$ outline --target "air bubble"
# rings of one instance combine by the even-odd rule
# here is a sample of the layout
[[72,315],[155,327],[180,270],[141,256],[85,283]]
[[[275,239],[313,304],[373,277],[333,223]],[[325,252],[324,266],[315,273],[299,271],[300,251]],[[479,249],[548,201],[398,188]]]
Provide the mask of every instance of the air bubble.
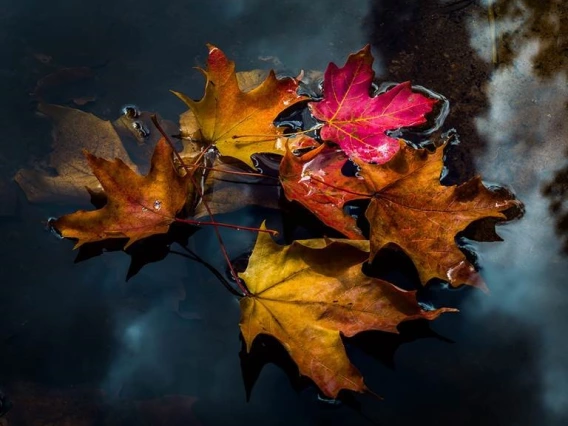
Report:
[[130,104],[123,106],[121,110],[121,114],[127,117],[132,119],[137,118],[141,115],[140,109],[137,106]]
[[138,131],[139,135],[144,138],[149,136],[150,132],[148,128],[142,122],[138,121],[134,121],[132,124],[132,128]]
[[153,206],[155,210],[160,210],[162,205],[161,201],[157,200],[155,202],[154,200],[154,204]]

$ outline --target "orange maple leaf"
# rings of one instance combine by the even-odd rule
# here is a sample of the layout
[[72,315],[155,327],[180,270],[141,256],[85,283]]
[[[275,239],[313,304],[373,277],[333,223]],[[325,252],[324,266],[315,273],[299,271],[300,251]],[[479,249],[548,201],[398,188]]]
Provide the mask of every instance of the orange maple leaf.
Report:
[[166,233],[176,216],[193,197],[194,192],[188,175],[182,177],[176,171],[172,158],[173,150],[163,137],[157,144],[152,157],[150,171],[146,176],[140,176],[120,159],[109,161],[85,152],[88,163],[105,191],[108,203],[101,209],[92,211],[79,211],[58,218],[51,223],[63,237],[78,239],[75,249],[86,243],[112,238],[128,238],[125,249],[137,240],[156,234]]
[[246,271],[240,274],[251,294],[241,299],[241,316],[240,327],[249,352],[257,335],[266,334],[275,337],[284,347],[298,366],[300,373],[311,378],[328,397],[336,397],[341,388],[361,392],[368,390],[358,370],[350,363],[340,336],[350,337],[366,330],[378,330],[397,333],[397,327],[401,322],[416,319],[434,319],[444,312],[457,311],[451,308],[443,308],[430,311],[423,311],[416,300],[415,292],[402,290],[385,281],[365,276],[361,270],[362,263],[368,259],[369,241],[321,239],[297,241],[288,246],[281,246],[275,243],[270,236],[260,233]]
[[195,101],[183,94],[176,91],[172,92],[188,105],[195,117],[185,117],[186,121],[195,122],[200,130],[199,134],[204,144],[213,144],[219,150],[220,154],[237,158],[252,167],[251,155],[258,153],[271,153],[284,154],[284,145],[279,139],[284,131],[272,123],[283,110],[307,98],[296,93],[299,82],[292,78],[276,78],[274,71],[270,71],[265,80],[251,90],[244,92],[239,87],[234,62],[229,60],[219,48],[208,44],[209,54],[206,70],[201,70],[207,78],[204,97],[200,100]]

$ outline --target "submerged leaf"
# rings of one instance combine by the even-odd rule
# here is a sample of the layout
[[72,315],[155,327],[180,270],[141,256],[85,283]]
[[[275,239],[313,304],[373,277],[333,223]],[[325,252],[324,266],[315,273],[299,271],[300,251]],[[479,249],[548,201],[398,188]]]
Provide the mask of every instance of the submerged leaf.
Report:
[[64,237],[78,239],[76,248],[85,243],[103,240],[109,238],[130,238],[125,248],[138,240],[151,235],[166,233],[171,223],[193,195],[193,188],[187,175],[183,177],[178,174],[174,166],[172,157],[173,151],[165,139],[161,139],[156,146],[152,159],[149,173],[145,176],[140,176],[120,159],[111,161],[100,158],[88,153],[85,154],[90,167],[106,192],[108,201],[103,208],[93,211],[78,211],[55,220],[52,224]]
[[366,330],[378,330],[397,333],[397,325],[404,321],[416,319],[434,319],[442,313],[455,310],[448,307],[430,311],[423,311],[416,301],[415,292],[404,291],[385,281],[365,276],[361,271],[361,265],[368,257],[368,241],[322,239],[297,241],[288,246],[281,246],[275,243],[270,236],[260,232],[246,271],[240,274],[252,294],[241,299],[241,318],[240,327],[249,352],[258,334],[269,334],[279,340],[299,367],[300,373],[311,378],[328,397],[336,397],[341,388],[361,392],[367,390],[360,373],[349,361],[340,336],[350,337]]
[[443,165],[443,145],[431,154],[425,149],[413,149],[400,140],[400,150],[388,164],[374,165],[358,162],[362,176],[375,194],[365,214],[371,225],[371,261],[386,244],[394,243],[408,254],[416,266],[422,283],[426,284],[432,277],[448,281],[453,287],[463,283],[484,288],[484,284],[475,269],[455,243],[456,234],[478,219],[489,217],[505,219],[504,211],[520,204],[510,193],[493,191],[484,186],[479,176],[458,186],[442,186],[440,181]]
[[[110,158],[119,158],[135,171],[146,172],[149,167],[149,159],[155,145],[159,138],[159,132],[150,130],[152,126],[149,112],[138,112],[137,117],[131,118],[124,115],[113,122],[104,120],[92,114],[76,109],[55,105],[39,103],[38,111],[49,118],[53,123],[53,149],[47,162],[48,168],[24,169],[19,170],[14,178],[25,193],[29,202],[70,202],[89,203],[89,194],[85,188],[101,193],[102,188],[90,168],[86,158],[80,150],[84,149],[99,157]],[[173,123],[164,120],[161,125],[169,132],[173,132]],[[144,137],[140,133],[143,129]]]
[[196,121],[199,128],[199,134],[189,131],[189,136],[201,138],[204,145],[213,144],[221,154],[239,159],[251,167],[255,167],[250,156],[257,153],[274,153],[283,154],[283,146],[279,139],[284,131],[272,123],[283,110],[307,98],[296,94],[298,83],[294,78],[277,79],[272,70],[261,84],[246,92],[239,87],[234,62],[229,60],[219,48],[209,45],[209,55],[206,70],[202,70],[207,79],[204,96],[201,100],[195,101],[178,92],[173,92],[191,108],[195,118],[186,115],[187,127],[193,129]]
[[[195,207],[194,218],[208,217],[210,213],[214,215],[228,213],[251,206],[255,206],[273,209],[278,209],[279,203],[279,193],[280,189],[277,178],[273,178],[255,173],[241,162],[230,157],[216,158],[212,166],[213,170],[207,170],[203,185],[203,196]],[[210,211],[205,207],[206,203]]]
[[413,92],[409,82],[402,83],[372,98],[369,93],[374,76],[372,67],[373,59],[368,45],[357,53],[350,55],[344,67],[339,69],[334,63],[330,63],[325,73],[323,90],[324,100],[317,102],[310,102],[309,106],[314,116],[325,123],[321,130],[321,139],[337,143],[349,157],[363,161],[383,164],[395,155],[399,147],[397,139],[386,134],[387,131],[426,123],[425,114],[430,112],[436,101],[421,94]]
[[111,122],[103,120],[91,114],[79,110],[56,105],[40,104],[38,110],[52,119],[54,124],[53,135],[53,143],[54,149],[49,158],[49,165],[56,170],[56,174],[51,175],[41,170],[22,169],[16,174],[15,179],[25,193],[29,201],[33,202],[81,200],[88,201],[88,195],[85,186],[95,190],[100,189],[100,185],[90,168],[87,160],[80,150],[84,148],[94,155],[110,158],[118,158],[130,167],[136,170],[136,166],[132,162]]

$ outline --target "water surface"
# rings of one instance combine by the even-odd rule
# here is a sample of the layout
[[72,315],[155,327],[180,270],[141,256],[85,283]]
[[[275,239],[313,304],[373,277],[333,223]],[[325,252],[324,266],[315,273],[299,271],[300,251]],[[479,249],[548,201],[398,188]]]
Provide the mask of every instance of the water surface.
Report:
[[[150,415],[140,415],[139,401],[154,401],[168,408],[167,395],[184,395],[183,403],[191,406],[191,417],[180,413],[180,424],[225,425],[266,424],[325,425],[562,425],[568,420],[568,373],[566,340],[568,207],[567,44],[568,7],[562,0],[434,1],[387,0],[263,2],[259,0],[150,2],[146,1],[51,2],[3,0],[0,15],[0,72],[2,147],[0,154],[0,209],[2,280],[0,287],[0,387],[14,405],[0,425],[57,424],[105,425],[156,424]],[[369,396],[351,396],[340,406],[321,402],[315,389],[297,378],[289,361],[271,340],[259,347],[258,357],[241,361],[237,302],[204,266],[175,254],[145,266],[126,283],[131,258],[117,250],[76,263],[71,241],[60,241],[44,229],[43,220],[75,210],[76,204],[30,204],[12,179],[18,169],[33,167],[50,153],[50,123],[36,115],[36,103],[31,95],[39,79],[61,67],[88,67],[94,75],[80,84],[56,86],[45,95],[50,102],[70,104],[80,95],[97,99],[79,107],[111,121],[117,118],[123,105],[131,103],[175,121],[185,107],[167,90],[180,90],[197,99],[202,93],[203,77],[191,67],[205,64],[207,42],[216,44],[235,60],[239,70],[275,68],[278,72],[295,75],[301,70],[323,70],[330,60],[342,65],[348,54],[371,42],[379,82],[410,81],[444,95],[451,105],[443,130],[455,128],[462,142],[448,153],[448,182],[458,182],[479,173],[488,182],[508,185],[525,204],[524,218],[498,228],[504,243],[470,243],[476,250],[481,271],[492,292],[488,295],[469,289],[433,292],[435,304],[460,307],[461,314],[442,316],[426,330],[419,325],[405,329],[400,338],[378,334],[353,339],[347,349],[371,388],[386,399],[380,402]],[[203,228],[190,239],[190,245],[224,274],[225,269],[213,232]],[[260,209],[248,209],[226,217],[227,221],[256,227],[264,217],[279,227],[281,213]],[[255,235],[223,230],[229,251],[235,258],[251,249]]]

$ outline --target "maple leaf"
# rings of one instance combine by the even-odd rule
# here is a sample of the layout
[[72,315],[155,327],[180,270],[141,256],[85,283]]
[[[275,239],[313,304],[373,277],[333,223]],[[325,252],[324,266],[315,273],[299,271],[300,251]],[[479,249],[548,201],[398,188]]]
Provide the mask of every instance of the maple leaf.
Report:
[[328,226],[333,228],[352,239],[364,239],[361,231],[356,224],[356,220],[342,209],[346,203],[353,200],[369,198],[368,190],[364,181],[353,177],[347,177],[342,174],[342,168],[348,160],[347,156],[340,150],[324,144],[317,148],[304,154],[300,157],[296,156],[288,148],[280,166],[280,177],[286,198],[291,201],[297,201],[309,210]]
[[476,177],[458,186],[443,186],[440,182],[443,165],[443,151],[446,143],[432,153],[425,149],[413,149],[400,140],[400,152],[389,162],[382,165],[372,165],[359,161],[360,173],[374,194],[365,216],[370,221],[371,261],[386,244],[394,243],[408,254],[416,266],[422,283],[426,284],[431,278],[439,278],[455,286],[467,284],[484,288],[485,284],[475,269],[455,243],[455,235],[477,219],[489,217],[505,219],[504,210],[521,205],[510,193],[493,191],[484,186],[480,178]]
[[321,239],[297,241],[288,246],[281,246],[275,243],[270,236],[260,233],[257,240],[246,271],[239,276],[244,279],[251,295],[241,298],[241,316],[240,327],[249,353],[256,337],[260,334],[271,335],[280,341],[297,365],[301,374],[309,376],[327,396],[335,398],[341,388],[361,392],[367,390],[360,372],[350,363],[341,340],[341,335],[349,337],[366,330],[378,330],[397,333],[397,325],[404,321],[416,319],[434,319],[444,312],[456,311],[448,307],[429,311],[422,310],[416,301],[415,292],[404,291],[385,281],[365,276],[361,271],[361,265],[368,257],[368,241]]
[[323,140],[335,142],[352,158],[367,162],[382,164],[390,160],[399,148],[398,140],[386,134],[387,131],[426,123],[425,115],[431,111],[436,100],[412,91],[409,82],[399,84],[385,92],[371,98],[369,94],[374,76],[372,67],[373,59],[368,45],[357,53],[351,54],[343,68],[339,68],[331,62],[325,72],[323,86],[324,100],[317,102],[309,102],[309,107],[314,117],[324,122],[320,135]]
[[[136,171],[144,172],[148,170],[149,155],[159,138],[159,132],[145,133],[146,137],[141,137],[135,126],[142,126],[146,129],[151,129],[150,112],[138,112],[137,117],[131,118],[123,115],[113,122],[104,120],[94,115],[80,110],[57,105],[40,103],[37,110],[53,122],[53,149],[47,162],[50,168],[56,170],[55,174],[43,168],[19,170],[14,178],[30,202],[64,202],[73,201],[87,204],[89,200],[89,193],[85,191],[85,187],[97,192],[102,189],[99,182],[92,172],[86,158],[78,147],[85,149],[97,156],[109,158],[119,158]],[[174,128],[173,123],[165,121],[163,125],[173,132]]]
[[[283,154],[283,145],[279,139],[284,129],[274,126],[273,122],[283,110],[307,98],[296,93],[298,82],[292,78],[277,79],[274,71],[270,71],[265,80],[258,86],[245,92],[239,87],[234,62],[229,60],[219,48],[208,44],[209,54],[206,70],[202,70],[207,79],[204,96],[201,100],[195,101],[178,92],[172,92],[189,106],[199,127],[202,142],[206,144],[214,144],[221,154],[239,159],[254,168],[250,155],[258,153],[272,153]],[[186,117],[186,121],[192,121]]]
[[130,238],[124,248],[138,240],[151,235],[166,233],[176,216],[193,197],[193,188],[189,180],[189,175],[182,177],[175,170],[172,158],[173,150],[163,137],[156,145],[149,173],[145,176],[140,176],[121,160],[108,161],[85,152],[88,163],[96,177],[100,182],[107,195],[107,202],[105,206],[95,211],[79,211],[63,216],[51,223],[63,237],[78,239],[75,249],[85,243],[103,240],[109,238]]
[[111,122],[100,119],[92,114],[79,110],[56,105],[44,104],[39,104],[38,111],[50,117],[54,123],[53,135],[54,143],[54,149],[49,158],[49,165],[58,171],[55,176],[39,170],[32,170],[22,169],[17,172],[15,179],[25,193],[28,199],[33,202],[58,201],[66,201],[73,199],[88,201],[88,194],[84,187],[95,189],[100,188],[99,183],[92,173],[85,158],[77,147],[79,145],[93,152],[97,155],[114,158],[119,158],[131,167],[136,167],[132,162]]

